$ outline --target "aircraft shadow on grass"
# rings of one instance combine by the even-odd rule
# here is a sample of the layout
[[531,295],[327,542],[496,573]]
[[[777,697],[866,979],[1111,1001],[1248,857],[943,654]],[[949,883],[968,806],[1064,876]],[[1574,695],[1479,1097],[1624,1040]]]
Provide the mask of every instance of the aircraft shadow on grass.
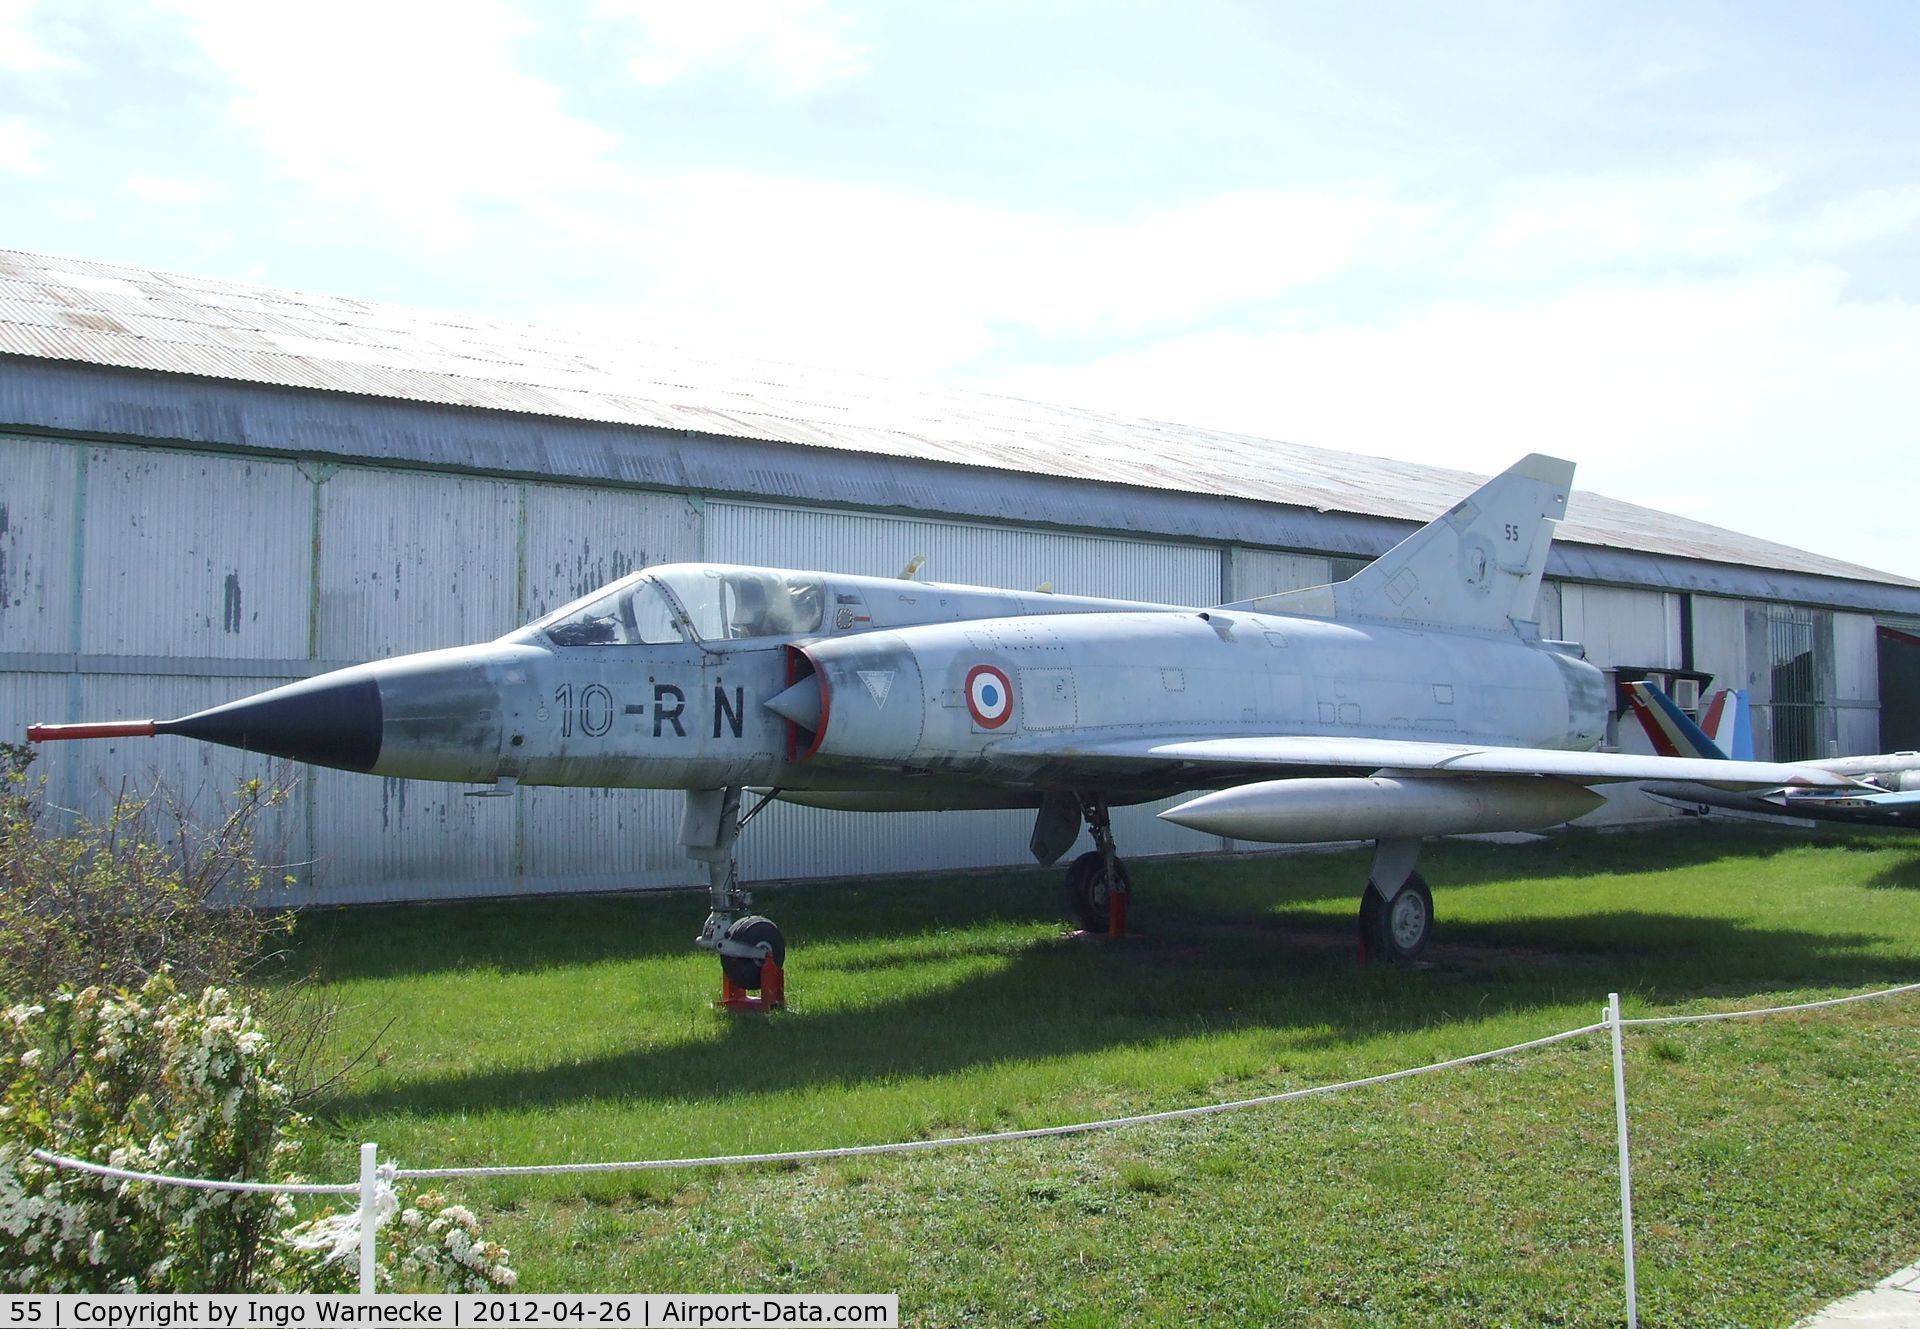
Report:
[[[686,956],[685,904],[691,889],[570,898],[545,897],[308,910],[301,919],[299,944],[287,968],[329,979],[374,979],[481,968],[508,975],[603,963]],[[1579,831],[1521,845],[1442,840],[1429,847],[1425,864],[1442,906],[1444,939],[1461,936],[1444,915],[1447,897],[1461,890],[1527,879],[1555,880],[1701,866],[1733,856],[1758,860],[1805,847],[1809,834],[1783,827],[1677,825],[1630,836]],[[1058,921],[1062,895],[1057,872],[1035,868],[905,880],[883,877],[828,886],[833,918],[824,926],[808,898],[814,884],[755,885],[763,900],[811,913],[811,941],[859,942],[971,927],[995,918],[1022,923]],[[1242,920],[1321,901],[1358,903],[1353,880],[1364,877],[1367,849],[1330,852],[1261,854],[1235,858],[1141,859],[1134,862],[1136,912],[1147,919],[1169,901]],[[1816,839],[1864,849],[1911,848],[1911,859],[1882,873],[1875,885],[1904,886],[1920,883],[1920,846],[1897,834],[1822,829]],[[894,962],[876,957],[874,968]]]
[[1873,887],[1880,889],[1920,890],[1920,853],[1875,873],[1868,883]]
[[[1750,928],[1728,920],[1625,911],[1450,924],[1423,969],[1357,965],[1353,921],[1294,907],[1307,901],[1294,894],[1257,917],[1170,900],[1158,905],[1140,935],[1118,946],[1049,937],[1018,950],[996,971],[854,1009],[806,1011],[804,962],[795,971],[796,1008],[771,1020],[741,1019],[714,1041],[635,1049],[574,1063],[467,1074],[344,1095],[327,1106],[329,1116],[540,1109],[597,1101],[662,1102],[729,1101],[806,1086],[855,1086],[880,1080],[940,1076],[990,1064],[1141,1047],[1202,1034],[1252,1030],[1315,1030],[1293,1047],[1324,1048],[1390,1034],[1445,1028],[1452,1010],[1465,1022],[1589,998],[1596,1013],[1609,989],[1649,993],[1666,1003],[1704,995],[1729,1000],[1791,986],[1893,984],[1920,979],[1920,961],[1874,955],[1875,935]],[[855,939],[867,930],[858,924],[799,938],[808,947]],[[820,957],[821,971],[884,968],[865,958],[847,962]],[[1513,875],[1539,876],[1534,864]]]

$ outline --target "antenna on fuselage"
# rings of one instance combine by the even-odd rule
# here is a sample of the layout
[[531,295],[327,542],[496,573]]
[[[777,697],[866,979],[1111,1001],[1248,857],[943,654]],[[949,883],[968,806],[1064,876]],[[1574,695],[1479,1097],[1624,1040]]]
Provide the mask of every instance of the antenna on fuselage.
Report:
[[921,554],[912,557],[902,569],[898,575],[899,579],[908,580],[914,580],[927,559],[927,555]]

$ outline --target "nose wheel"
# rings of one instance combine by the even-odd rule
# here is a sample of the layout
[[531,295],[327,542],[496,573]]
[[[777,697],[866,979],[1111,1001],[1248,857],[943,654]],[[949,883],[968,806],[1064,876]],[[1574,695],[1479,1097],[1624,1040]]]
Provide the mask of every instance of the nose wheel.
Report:
[[720,964],[727,983],[746,992],[762,991],[766,982],[767,962],[783,969],[786,950],[783,936],[778,926],[765,916],[749,915],[737,919],[727,928],[720,951]]

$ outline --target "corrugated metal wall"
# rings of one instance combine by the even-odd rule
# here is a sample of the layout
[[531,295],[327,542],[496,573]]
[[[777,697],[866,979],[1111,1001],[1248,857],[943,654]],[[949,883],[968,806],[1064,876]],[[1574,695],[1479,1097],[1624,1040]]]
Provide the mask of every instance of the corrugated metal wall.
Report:
[[1879,674],[1876,623],[1872,616],[1837,612],[1833,614],[1834,689],[1832,696],[1834,711],[1834,737],[1840,753],[1870,752],[1879,745]]
[[325,660],[363,660],[483,640],[507,630],[517,619],[519,486],[498,481],[346,468],[315,485],[319,504],[313,561],[318,580],[316,655]]
[[1119,596],[1172,604],[1204,606],[1221,602],[1221,554],[1215,548],[833,510],[726,502],[707,503],[704,559],[883,576],[897,575],[914,556],[926,556],[919,577],[931,581],[1026,588],[1048,583],[1057,593]]
[[[355,660],[490,638],[636,567],[695,556],[700,518],[684,497],[246,457],[0,438],[0,726],[16,735],[34,720],[180,715]],[[525,890],[588,890],[691,881],[677,846],[678,795],[625,791],[528,791],[515,800],[468,799],[460,788],[293,767],[218,747],[165,740],[39,748],[36,766],[55,805],[98,817],[118,792],[167,788],[208,817],[245,778],[294,779],[294,798],[261,825],[263,854],[299,876],[288,901],[378,901]]]
[[308,635],[302,613],[310,583],[311,486],[294,464],[120,448],[92,448],[86,455],[81,653],[119,656],[247,660],[300,658],[308,655]]
[[1227,600],[1240,600],[1326,584],[1332,580],[1331,561],[1328,557],[1237,547],[1231,551]]
[[[1692,600],[1695,667],[1715,675],[1713,686],[1753,689],[1766,686],[1766,680],[1754,669],[1749,659],[1745,601],[1695,595]],[[1763,702],[1764,696],[1750,696],[1750,700]]]
[[71,610],[76,575],[74,526],[81,449],[41,441],[0,437],[0,650],[25,653],[71,652],[77,649]]
[[[289,464],[0,438],[0,710],[10,737],[34,720],[180,713],[283,682],[305,653],[307,507],[297,470]],[[82,748],[59,745],[39,750],[34,772],[46,779],[51,803],[83,815],[99,817],[118,794],[147,794],[161,784],[210,817],[245,777],[273,777],[266,762],[221,749],[142,741]],[[306,833],[297,804],[265,820],[260,827],[263,854],[283,864],[305,857]]]
[[1563,583],[1560,590],[1561,630],[1565,639],[1585,644],[1589,659],[1600,665],[1671,665],[1678,662],[1673,653],[1678,637],[1678,597],[1663,592]]

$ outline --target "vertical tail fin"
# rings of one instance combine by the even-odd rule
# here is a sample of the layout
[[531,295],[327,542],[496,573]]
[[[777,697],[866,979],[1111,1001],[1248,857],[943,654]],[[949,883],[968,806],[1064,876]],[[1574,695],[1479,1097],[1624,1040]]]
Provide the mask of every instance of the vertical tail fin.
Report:
[[1717,746],[1735,760],[1754,760],[1754,749],[1749,695],[1746,689],[1722,689],[1712,694],[1702,715],[1701,728]]
[[[1628,703],[1658,755],[1726,760],[1731,750],[1699,727],[1659,688],[1642,680],[1626,684]],[[1719,709],[1728,694],[1724,692],[1716,695],[1709,709],[1709,723],[1714,723]],[[1751,742],[1748,738],[1746,759],[1752,759]]]
[[1492,631],[1511,631],[1536,622],[1539,587],[1555,525],[1565,514],[1574,471],[1573,463],[1534,453],[1490,481],[1439,518],[1418,530],[1346,582],[1244,602],[1258,612],[1306,613],[1328,617]]

